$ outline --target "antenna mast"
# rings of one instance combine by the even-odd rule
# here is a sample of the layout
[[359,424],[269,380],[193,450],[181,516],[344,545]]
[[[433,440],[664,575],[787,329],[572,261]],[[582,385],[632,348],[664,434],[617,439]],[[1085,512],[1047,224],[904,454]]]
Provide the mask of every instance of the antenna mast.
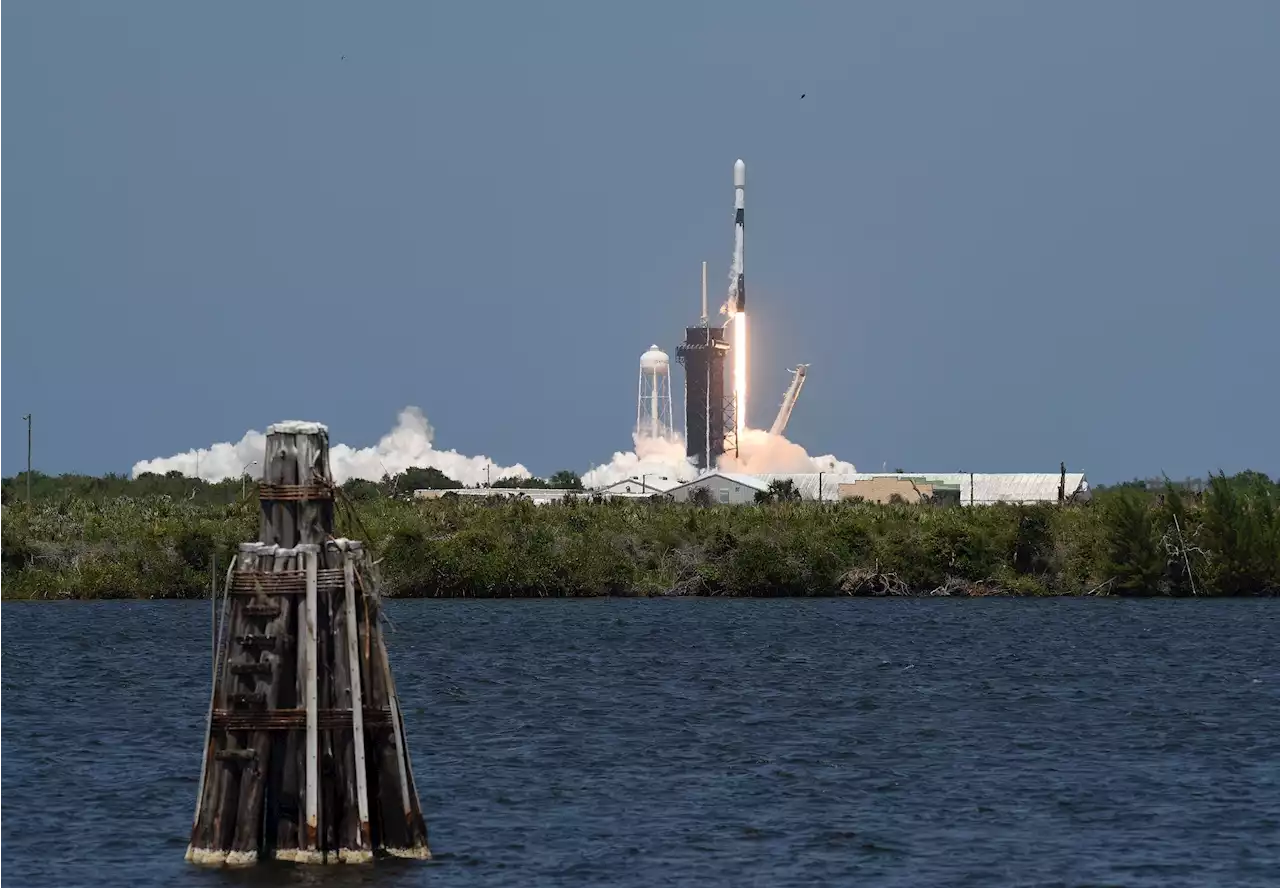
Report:
[[707,301],[707,263],[703,260],[702,267],[701,298],[701,324],[704,328],[708,322]]

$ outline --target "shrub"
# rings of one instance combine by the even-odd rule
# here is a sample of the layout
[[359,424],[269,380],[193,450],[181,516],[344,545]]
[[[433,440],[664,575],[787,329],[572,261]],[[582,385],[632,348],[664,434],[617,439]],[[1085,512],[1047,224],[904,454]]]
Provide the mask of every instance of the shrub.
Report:
[[1110,499],[1104,512],[1108,550],[1108,571],[1114,579],[1116,590],[1126,594],[1152,595],[1158,593],[1164,572],[1164,558],[1158,546],[1154,513],[1145,497],[1130,490],[1123,490]]

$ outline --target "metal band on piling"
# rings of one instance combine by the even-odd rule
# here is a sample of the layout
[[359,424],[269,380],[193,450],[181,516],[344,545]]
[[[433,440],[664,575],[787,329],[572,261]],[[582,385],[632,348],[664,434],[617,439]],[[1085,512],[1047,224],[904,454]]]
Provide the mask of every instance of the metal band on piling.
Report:
[[296,502],[326,500],[333,500],[333,492],[331,487],[319,484],[270,484],[264,483],[259,485],[258,494],[260,500],[265,500],[283,502]]
[[[231,595],[252,595],[305,594],[308,588],[307,584],[308,572],[304,570],[269,572],[254,570],[239,570],[232,575]],[[316,569],[316,587],[318,591],[336,591],[344,588],[344,576],[342,568]]]

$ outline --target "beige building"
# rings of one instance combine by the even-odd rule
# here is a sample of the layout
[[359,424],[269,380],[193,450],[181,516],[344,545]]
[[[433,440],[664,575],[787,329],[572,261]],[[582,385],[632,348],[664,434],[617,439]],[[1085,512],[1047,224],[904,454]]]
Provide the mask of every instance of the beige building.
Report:
[[839,500],[860,499],[870,502],[883,503],[893,502],[896,496],[902,502],[913,504],[930,499],[934,492],[934,484],[924,481],[916,481],[910,478],[900,477],[874,477],[866,479],[837,484],[837,492]]

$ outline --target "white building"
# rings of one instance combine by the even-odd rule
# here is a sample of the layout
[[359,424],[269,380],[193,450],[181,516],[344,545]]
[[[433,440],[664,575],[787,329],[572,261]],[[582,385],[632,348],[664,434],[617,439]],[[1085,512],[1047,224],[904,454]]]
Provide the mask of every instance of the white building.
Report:
[[[835,473],[761,474],[754,477],[767,486],[774,480],[791,480],[803,499],[830,501],[860,497],[873,501],[883,500],[883,493],[899,492],[903,499],[910,502],[921,496],[947,492],[954,498],[957,494],[961,505],[987,505],[997,503],[1056,503],[1062,478],[1060,473],[924,473]],[[1065,496],[1067,500],[1079,502],[1091,499],[1091,492],[1085,474],[1068,472],[1065,476]]]
[[768,492],[769,482],[761,480],[760,476],[713,471],[702,475],[696,479],[672,488],[666,492],[676,502],[688,502],[697,489],[708,489],[711,494],[712,502],[724,504],[738,504],[755,503],[756,492]]
[[648,497],[668,492],[681,483],[671,478],[654,474],[646,474],[624,479],[590,492],[594,494],[599,494],[608,498],[635,498]]
[[[568,494],[586,498],[596,495],[612,498],[642,499],[662,494],[677,502],[688,502],[696,489],[705,488],[711,492],[712,502],[727,504],[754,504],[756,492],[767,492],[773,481],[790,480],[803,500],[835,501],[861,499],[873,502],[901,501],[911,503],[934,497],[962,505],[1056,503],[1064,477],[1058,473],[795,473],[754,475],[713,471],[684,484],[667,476],[647,474],[617,481],[603,488],[587,491],[552,489],[477,488],[450,490],[414,490],[415,498],[428,499],[450,494],[467,497],[520,497],[539,505],[559,502]],[[1065,473],[1065,499],[1075,502],[1088,501],[1092,494],[1084,473]]]
[[487,497],[524,498],[537,505],[560,502],[566,494],[573,494],[580,497],[588,495],[583,491],[575,491],[563,489],[550,489],[534,488],[528,489],[506,488],[462,488],[445,490],[419,489],[414,491],[414,499],[437,499],[451,494],[463,497],[485,498]]

